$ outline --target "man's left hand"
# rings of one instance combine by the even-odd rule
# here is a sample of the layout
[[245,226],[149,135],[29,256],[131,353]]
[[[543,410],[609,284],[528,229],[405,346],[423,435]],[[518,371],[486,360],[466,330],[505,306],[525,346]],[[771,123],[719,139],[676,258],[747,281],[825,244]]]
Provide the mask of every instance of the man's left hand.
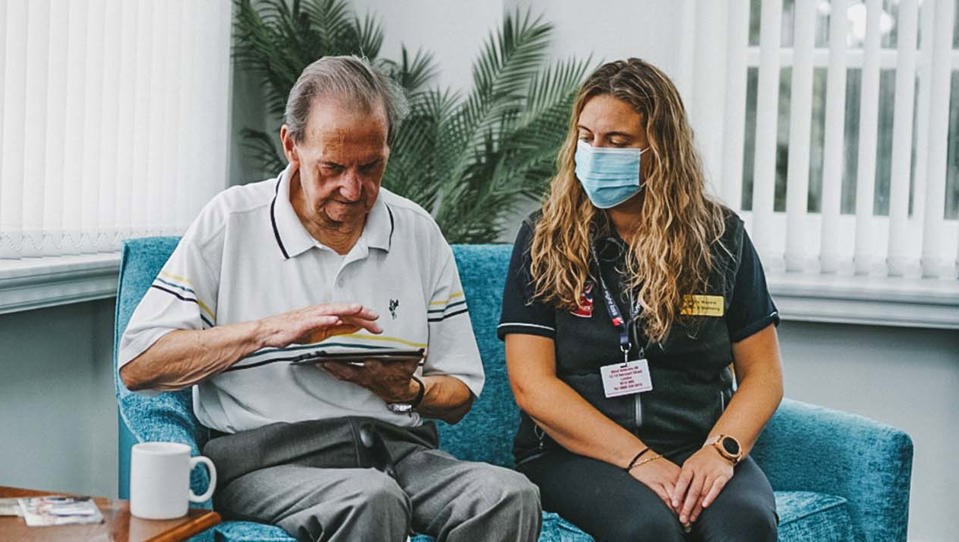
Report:
[[419,386],[410,379],[419,364],[417,360],[384,362],[379,360],[371,359],[364,361],[362,366],[354,365],[346,362],[330,361],[322,363],[322,367],[336,378],[357,384],[368,389],[388,403],[410,402],[416,395]]
[[687,459],[683,465],[678,479],[671,495],[673,507],[678,513],[680,522],[687,526],[696,521],[702,510],[714,502],[726,484],[734,476],[734,467],[730,461],[722,457],[713,446],[707,446],[702,448]]

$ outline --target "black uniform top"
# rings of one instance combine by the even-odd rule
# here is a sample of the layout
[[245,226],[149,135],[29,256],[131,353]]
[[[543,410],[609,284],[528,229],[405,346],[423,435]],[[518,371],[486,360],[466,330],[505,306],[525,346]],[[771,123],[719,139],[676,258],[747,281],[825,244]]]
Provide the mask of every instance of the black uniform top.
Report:
[[[629,321],[631,343],[630,360],[642,356],[648,360],[653,389],[644,393],[606,399],[599,371],[600,367],[623,360],[618,333],[609,316],[597,272],[601,273],[624,318],[629,319],[632,312],[629,292],[623,291],[626,247],[603,215],[597,223],[595,246],[600,263],[592,262],[585,293],[575,311],[566,310],[532,298],[529,249],[538,212],[525,220],[517,236],[503,296],[503,309],[497,335],[502,338],[511,333],[538,335],[554,339],[557,375],[607,416],[629,430],[661,454],[699,448],[732,395],[732,344],[780,321],[777,310],[768,292],[761,263],[739,217],[727,210],[726,227],[719,246],[712,250],[715,262],[705,292],[682,292],[693,296],[722,296],[722,310],[714,305],[713,316],[693,315],[678,317],[663,343],[649,345],[637,318]],[[513,447],[518,461],[556,445],[524,414]]]

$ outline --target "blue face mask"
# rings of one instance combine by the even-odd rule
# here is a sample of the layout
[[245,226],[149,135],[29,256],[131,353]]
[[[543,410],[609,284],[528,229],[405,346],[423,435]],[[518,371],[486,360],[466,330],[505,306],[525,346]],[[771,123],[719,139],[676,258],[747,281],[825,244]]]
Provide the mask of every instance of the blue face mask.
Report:
[[575,172],[588,197],[594,206],[601,209],[609,209],[626,201],[638,193],[643,188],[640,179],[640,156],[647,149],[594,147],[580,139],[578,143],[574,159],[576,167]]

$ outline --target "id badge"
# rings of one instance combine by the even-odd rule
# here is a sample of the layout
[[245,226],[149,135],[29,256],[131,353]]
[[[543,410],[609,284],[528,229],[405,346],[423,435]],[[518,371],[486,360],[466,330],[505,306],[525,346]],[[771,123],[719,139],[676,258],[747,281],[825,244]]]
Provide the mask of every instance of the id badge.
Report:
[[649,371],[647,359],[637,359],[622,363],[615,363],[601,367],[601,375],[606,398],[616,397],[649,391],[653,388]]

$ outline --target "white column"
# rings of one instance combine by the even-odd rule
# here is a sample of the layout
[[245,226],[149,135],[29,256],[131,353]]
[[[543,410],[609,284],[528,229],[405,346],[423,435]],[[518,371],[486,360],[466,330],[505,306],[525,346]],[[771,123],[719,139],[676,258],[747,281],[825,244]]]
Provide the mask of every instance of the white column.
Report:
[[844,157],[846,84],[847,74],[846,48],[847,32],[846,0],[832,0],[829,33],[829,62],[827,73],[826,104],[824,138],[821,217],[820,270],[824,273],[834,273],[838,271],[843,257],[838,233],[840,228],[841,196]]
[[738,211],[742,206],[743,154],[745,123],[747,76],[746,58],[748,45],[749,0],[730,0],[727,15],[727,36],[726,55],[727,59],[725,89],[722,170],[722,197],[725,203],[733,209]]
[[808,206],[808,199],[811,113],[812,107],[813,70],[812,63],[817,0],[796,0],[794,13],[795,25],[791,89],[789,146],[787,180],[785,269],[789,271],[802,271],[806,262],[805,225]]
[[925,209],[921,263],[923,276],[928,277],[940,277],[943,251],[941,239],[944,223],[944,211],[945,183],[947,171],[948,133],[948,116],[951,70],[952,38],[953,24],[955,13],[955,0],[940,0],[936,2],[931,71],[928,131],[927,180],[925,198]]
[[782,255],[776,249],[777,244],[773,236],[774,201],[776,177],[776,162],[780,65],[782,0],[763,0],[762,5],[760,40],[760,61],[757,93],[756,140],[753,185],[752,220],[752,231],[757,249],[763,257],[766,266],[776,268]]
[[889,231],[887,255],[887,267],[889,276],[904,276],[909,262],[907,253],[909,241],[908,209],[909,205],[914,107],[916,76],[916,51],[918,7],[917,0],[901,0],[899,5],[898,26],[898,42],[891,170],[889,223]]

